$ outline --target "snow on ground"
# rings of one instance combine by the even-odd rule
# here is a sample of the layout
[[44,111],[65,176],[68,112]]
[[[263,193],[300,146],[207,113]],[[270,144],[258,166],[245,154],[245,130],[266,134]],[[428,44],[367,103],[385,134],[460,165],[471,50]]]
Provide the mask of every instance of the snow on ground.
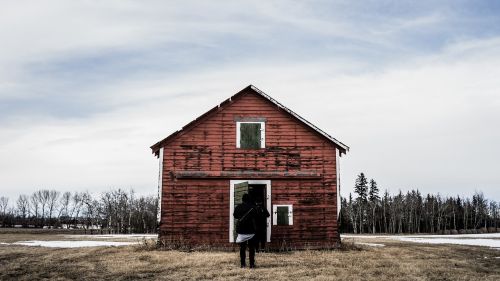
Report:
[[421,238],[419,237],[426,238],[496,238],[500,239],[500,233],[488,233],[484,234],[466,234],[444,235],[429,235],[425,234],[415,235],[364,235],[346,234],[342,234],[341,237],[344,238],[362,238],[366,239],[377,238],[389,238],[408,237]]
[[65,238],[89,238],[108,239],[155,239],[159,236],[156,234],[108,234],[104,235],[66,235]]
[[492,239],[461,239],[439,238],[422,238],[414,237],[416,238],[410,237],[401,237],[397,240],[408,242],[422,243],[431,244],[454,244],[459,245],[482,246],[495,248],[500,250],[500,240]]
[[[42,241],[34,240],[32,241],[21,241],[12,243],[9,244],[11,245],[35,246],[54,248],[70,248],[91,247],[114,246],[124,246],[128,245],[137,244],[137,242],[126,242],[104,241]],[[4,244],[8,244],[10,243],[1,243]]]
[[[57,248],[69,248],[92,247],[115,246],[124,246],[128,245],[139,244],[141,239],[155,239],[159,236],[155,234],[113,234],[111,235],[64,235],[63,237],[71,240],[40,241],[39,240],[25,241],[20,241],[12,243],[6,243],[0,242],[0,245],[11,245],[34,246]],[[109,241],[114,239],[119,241]],[[98,239],[103,239],[106,241],[98,240]],[[97,239],[95,240],[87,240],[89,239]]]
[[483,234],[466,234],[446,235],[409,235],[412,237],[421,237],[440,238],[499,238],[500,240],[500,233],[487,233]]
[[[421,243],[434,244],[454,244],[458,245],[481,246],[489,247],[494,248],[500,250],[500,233],[490,233],[488,234],[468,234],[446,235],[380,235],[376,236],[362,235],[340,235],[344,238],[377,239],[389,239],[401,241],[406,242]],[[358,243],[354,242],[357,244],[361,244],[363,243]]]
[[369,243],[359,242],[354,243],[358,245],[363,245],[373,247],[385,247],[385,245],[384,244],[374,243]]

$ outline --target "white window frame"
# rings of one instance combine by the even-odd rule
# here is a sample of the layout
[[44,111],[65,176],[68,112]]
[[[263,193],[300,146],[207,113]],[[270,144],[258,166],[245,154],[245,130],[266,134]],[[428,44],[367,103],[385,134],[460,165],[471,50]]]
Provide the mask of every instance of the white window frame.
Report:
[[278,205],[273,205],[273,225],[278,225],[277,222],[277,208],[280,207],[288,207],[289,213],[289,224],[287,225],[293,225],[293,205],[291,204],[276,204]]
[[337,223],[338,221],[340,216],[341,206],[340,187],[340,166],[339,162],[340,158],[340,153],[339,149],[336,149],[336,178],[337,190],[336,188],[337,196],[337,200],[336,204],[337,208]]
[[[250,185],[251,184],[266,184],[266,206],[267,210],[271,210],[271,180],[230,180],[230,190],[229,223],[229,242],[234,243],[233,231],[234,227],[234,219],[233,215],[235,206],[234,205],[234,189],[235,185],[241,183],[246,182]],[[267,217],[267,236],[266,238],[267,242],[271,242],[271,217]]]
[[237,121],[236,124],[236,146],[237,148],[241,148],[241,125],[242,123],[253,124],[260,124],[261,130],[261,148],[265,148],[265,123],[267,122],[255,121]]
[[157,223],[161,224],[161,209],[163,185],[163,167],[164,153],[164,149],[162,146],[159,151],[159,167],[158,186],[158,195],[157,201],[158,199],[157,218]]

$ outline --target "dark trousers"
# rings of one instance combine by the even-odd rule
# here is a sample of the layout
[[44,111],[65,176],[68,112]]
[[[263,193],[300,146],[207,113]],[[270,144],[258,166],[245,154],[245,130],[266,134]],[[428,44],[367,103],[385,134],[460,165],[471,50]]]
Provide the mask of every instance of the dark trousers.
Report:
[[246,251],[247,245],[249,250],[249,255],[250,267],[256,266],[255,265],[255,240],[256,242],[255,235],[253,238],[247,241],[240,243],[239,242],[240,248],[240,258],[241,266],[246,266]]
[[267,239],[266,235],[266,231],[265,230],[263,231],[258,231],[256,235],[257,237],[256,246],[256,250],[259,251],[264,251],[265,249],[266,239]]

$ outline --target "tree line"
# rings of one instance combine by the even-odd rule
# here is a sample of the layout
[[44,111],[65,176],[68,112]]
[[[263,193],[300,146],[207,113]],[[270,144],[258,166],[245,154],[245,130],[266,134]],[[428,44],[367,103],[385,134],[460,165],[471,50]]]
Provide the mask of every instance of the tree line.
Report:
[[386,190],[383,195],[379,196],[379,189],[375,180],[368,180],[364,173],[360,173],[357,178],[354,187],[355,198],[350,192],[348,198],[341,198],[341,210],[339,219],[341,232],[346,233],[439,233],[444,234],[496,232],[500,230],[500,216],[499,212],[500,202],[488,201],[481,192],[477,192],[470,198],[445,196],[429,194],[423,195],[417,190],[412,190],[405,193],[401,192],[391,196]]
[[92,232],[111,233],[156,233],[158,203],[157,196],[137,196],[133,190],[127,191],[120,189],[114,189],[95,196],[88,192],[60,192],[56,190],[40,189],[30,195],[22,194],[11,204],[8,197],[0,196],[0,226],[4,227],[59,228],[84,229]]
[[[500,230],[500,203],[486,199],[482,193],[477,192],[470,198],[445,196],[429,194],[423,195],[417,190],[412,190],[405,193],[389,194],[387,190],[381,196],[375,179],[368,180],[363,173],[359,173],[354,188],[354,198],[351,192],[347,198],[341,198],[341,209],[339,219],[341,232],[346,233],[462,233],[495,232]],[[133,190],[114,189],[95,196],[87,192],[60,192],[55,190],[41,189],[29,195],[21,194],[14,203],[4,196],[0,196],[0,227],[68,228],[89,230],[104,233],[152,233],[157,231],[157,219],[158,201],[156,196],[136,196]]]

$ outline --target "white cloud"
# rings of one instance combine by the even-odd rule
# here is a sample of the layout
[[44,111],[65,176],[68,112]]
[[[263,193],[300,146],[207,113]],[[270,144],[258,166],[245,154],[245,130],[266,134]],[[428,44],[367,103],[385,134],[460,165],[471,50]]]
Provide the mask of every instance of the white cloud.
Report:
[[[335,76],[335,62],[295,65],[264,64],[227,67],[214,71],[190,74],[174,81],[168,79],[125,83],[104,89],[117,104],[120,98],[129,101],[116,110],[87,119],[66,121],[56,120],[18,123],[1,138],[9,140],[0,147],[3,184],[7,186],[24,186],[26,192],[37,186],[52,186],[56,188],[106,188],[114,186],[149,188],[153,193],[156,182],[156,162],[147,147],[172,132],[251,82],[351,146],[352,150],[342,160],[344,190],[350,189],[356,173],[363,171],[380,182],[381,187],[391,189],[416,187],[428,192],[469,194],[476,189],[483,189],[488,196],[500,196],[495,187],[500,181],[495,170],[499,152],[497,145],[500,135],[495,128],[500,116],[499,87],[491,80],[499,75],[500,56],[481,56],[489,59],[476,60],[461,56],[460,62],[451,62],[449,54],[445,53],[424,65],[411,63],[380,73]],[[310,72],[315,73],[311,82]]]
[[[252,5],[243,9],[237,4],[181,6],[161,3],[157,6],[128,1],[108,2],[60,2],[56,5],[36,5],[6,4],[0,15],[0,40],[8,43],[0,45],[0,101],[22,96],[28,101],[43,88],[43,94],[53,100],[62,97],[84,101],[103,108],[80,117],[63,118],[40,112],[10,115],[0,129],[0,189],[7,195],[30,192],[39,187],[73,190],[77,189],[104,190],[110,187],[134,187],[140,192],[155,193],[158,163],[147,148],[247,85],[252,83],[350,146],[351,150],[342,160],[342,181],[345,192],[350,190],[357,173],[363,171],[378,181],[381,187],[395,191],[399,188],[419,188],[424,192],[469,194],[482,189],[487,196],[500,199],[497,187],[500,181],[495,169],[500,150],[497,146],[500,136],[496,128],[500,115],[500,87],[497,82],[500,72],[500,38],[453,40],[440,51],[396,60],[388,64],[376,64],[359,57],[331,52],[315,54],[305,47],[306,59],[295,53],[279,58],[292,47],[282,45],[287,36],[298,36],[291,43],[310,33],[327,39],[348,38],[358,43],[361,50],[376,46],[391,46],[404,31],[441,24],[447,19],[439,12],[375,23],[348,21],[341,17],[316,17],[318,11],[285,3]],[[87,83],[85,89],[58,87],[68,81],[58,76],[41,77],[40,73],[32,73],[32,63],[40,64],[125,48],[169,52],[168,43],[185,42],[230,52],[234,38],[246,38],[238,44],[259,40],[273,47],[269,52],[222,62],[214,62],[176,71],[146,72],[131,78],[109,73],[108,83]],[[232,36],[229,43],[220,38],[228,34]],[[322,44],[342,45],[341,40]],[[189,52],[178,60],[190,60]],[[406,47],[395,44],[390,50]]]

